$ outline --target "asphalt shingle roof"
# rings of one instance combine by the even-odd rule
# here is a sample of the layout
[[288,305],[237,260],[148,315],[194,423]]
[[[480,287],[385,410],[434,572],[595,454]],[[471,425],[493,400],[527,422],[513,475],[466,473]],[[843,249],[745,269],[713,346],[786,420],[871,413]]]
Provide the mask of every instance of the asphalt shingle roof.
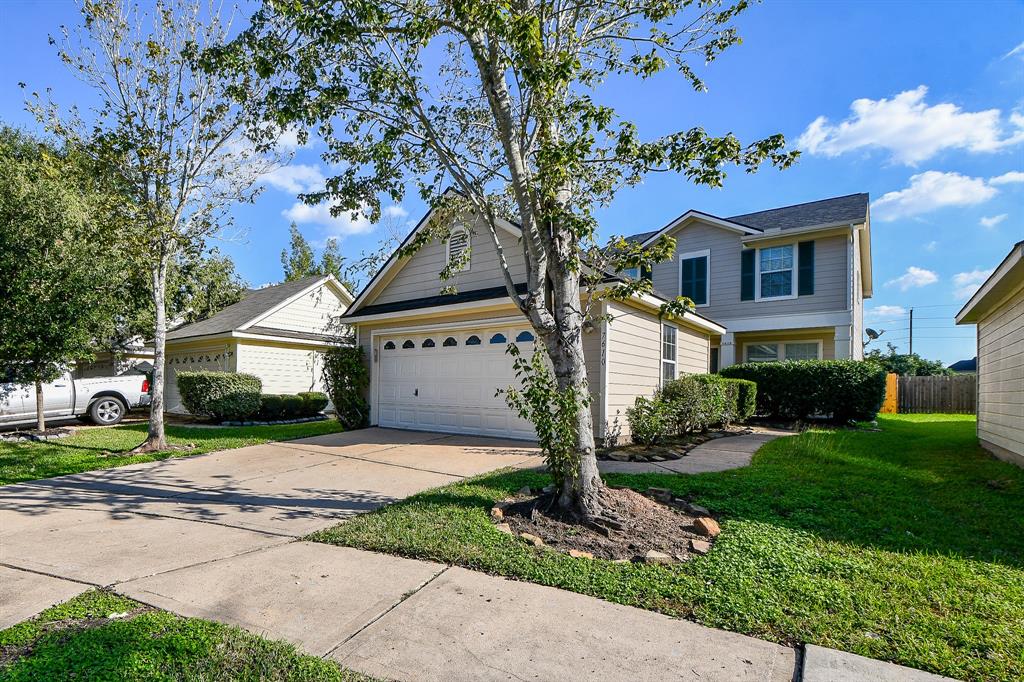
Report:
[[167,333],[167,339],[171,340],[220,334],[230,332],[302,291],[318,280],[323,279],[324,275],[311,275],[303,278],[264,288],[252,290],[240,301],[223,309],[208,319],[175,329]]

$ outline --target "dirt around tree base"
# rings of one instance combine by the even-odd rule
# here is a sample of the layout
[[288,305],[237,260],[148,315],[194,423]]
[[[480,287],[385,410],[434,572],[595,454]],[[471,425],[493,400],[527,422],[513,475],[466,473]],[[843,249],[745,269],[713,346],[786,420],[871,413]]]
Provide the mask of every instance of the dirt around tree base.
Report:
[[720,438],[750,434],[754,431],[745,425],[730,425],[730,426],[699,433],[677,436],[669,436],[659,445],[650,446],[628,443],[616,446],[599,449],[597,455],[598,460],[629,462],[650,462],[679,460],[700,444]]
[[[606,488],[601,493],[602,502],[622,524],[622,529],[596,528],[582,524],[575,516],[562,510],[557,503],[556,493],[547,493],[539,497],[518,496],[499,505],[500,513],[494,513],[496,522],[506,523],[514,535],[528,534],[523,541],[531,541],[533,535],[553,549],[567,553],[571,551],[589,553],[595,558],[656,563],[669,563],[688,560],[692,555],[707,553],[713,537],[694,525],[699,517],[707,512],[697,506],[695,515],[686,510],[694,508],[684,500],[672,498],[664,491],[654,493],[673,502],[665,504],[630,489]],[[717,524],[708,518],[717,532]]]

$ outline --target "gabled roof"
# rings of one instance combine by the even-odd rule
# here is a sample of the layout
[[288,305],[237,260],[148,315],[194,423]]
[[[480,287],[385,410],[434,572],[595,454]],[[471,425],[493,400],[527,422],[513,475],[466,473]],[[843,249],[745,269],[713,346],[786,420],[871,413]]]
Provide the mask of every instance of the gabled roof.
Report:
[[1006,298],[1024,285],[1024,239],[1014,245],[1004,259],[955,317],[956,324],[976,323],[990,311],[1003,303]]
[[947,368],[955,372],[977,372],[977,356],[968,360],[962,360],[952,364]]
[[346,304],[351,303],[351,295],[329,275],[311,275],[306,277],[272,286],[251,290],[238,302],[223,309],[208,319],[180,327],[167,333],[167,341],[190,338],[226,334],[239,329],[245,329],[269,313],[323,283],[332,283],[338,287]]

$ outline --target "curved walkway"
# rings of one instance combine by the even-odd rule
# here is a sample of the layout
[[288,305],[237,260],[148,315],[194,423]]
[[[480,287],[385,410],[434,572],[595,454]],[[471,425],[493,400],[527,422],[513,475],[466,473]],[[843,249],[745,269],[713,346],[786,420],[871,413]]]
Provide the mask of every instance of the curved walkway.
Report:
[[793,432],[774,429],[760,429],[750,434],[717,438],[696,446],[680,459],[660,462],[633,462],[599,461],[599,468],[602,473],[669,473],[692,474],[723,471],[743,467],[749,465],[755,452],[763,445],[779,437],[795,435]]

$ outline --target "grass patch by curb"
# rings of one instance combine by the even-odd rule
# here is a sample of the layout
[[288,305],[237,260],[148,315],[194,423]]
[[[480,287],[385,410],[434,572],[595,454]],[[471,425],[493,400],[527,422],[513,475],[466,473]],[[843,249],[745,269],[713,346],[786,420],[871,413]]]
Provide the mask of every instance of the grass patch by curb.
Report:
[[332,662],[301,653],[291,644],[263,639],[236,627],[193,618],[184,618],[146,607],[132,600],[104,591],[92,590],[47,610],[35,618],[0,632],[0,680],[7,682],[68,679],[81,680],[202,680],[211,681],[260,680],[371,682],[371,678],[344,669]]
[[310,536],[313,540],[453,564],[587,594],[615,602],[650,609],[774,641],[815,643],[964,679],[1024,679],[1024,471],[990,457],[976,445],[973,418],[956,415],[903,415],[879,418],[882,431],[814,431],[770,443],[760,450],[750,468],[700,475],[608,475],[608,483],[641,489],[664,486],[711,509],[722,521],[723,532],[709,555],[677,566],[618,564],[572,558],[551,550],[538,550],[495,530],[487,515],[491,505],[524,485],[544,485],[547,477],[533,472],[500,472],[428,491]]
[[107,428],[90,428],[63,439],[45,442],[0,442],[0,485],[47,478],[168,458],[194,455],[213,451],[321,435],[343,431],[342,425],[333,418],[325,421],[264,426],[207,428],[197,428],[185,426],[166,426],[167,440],[172,445],[195,445],[193,449],[154,454],[132,455],[127,453],[145,440],[147,424],[130,424]]

